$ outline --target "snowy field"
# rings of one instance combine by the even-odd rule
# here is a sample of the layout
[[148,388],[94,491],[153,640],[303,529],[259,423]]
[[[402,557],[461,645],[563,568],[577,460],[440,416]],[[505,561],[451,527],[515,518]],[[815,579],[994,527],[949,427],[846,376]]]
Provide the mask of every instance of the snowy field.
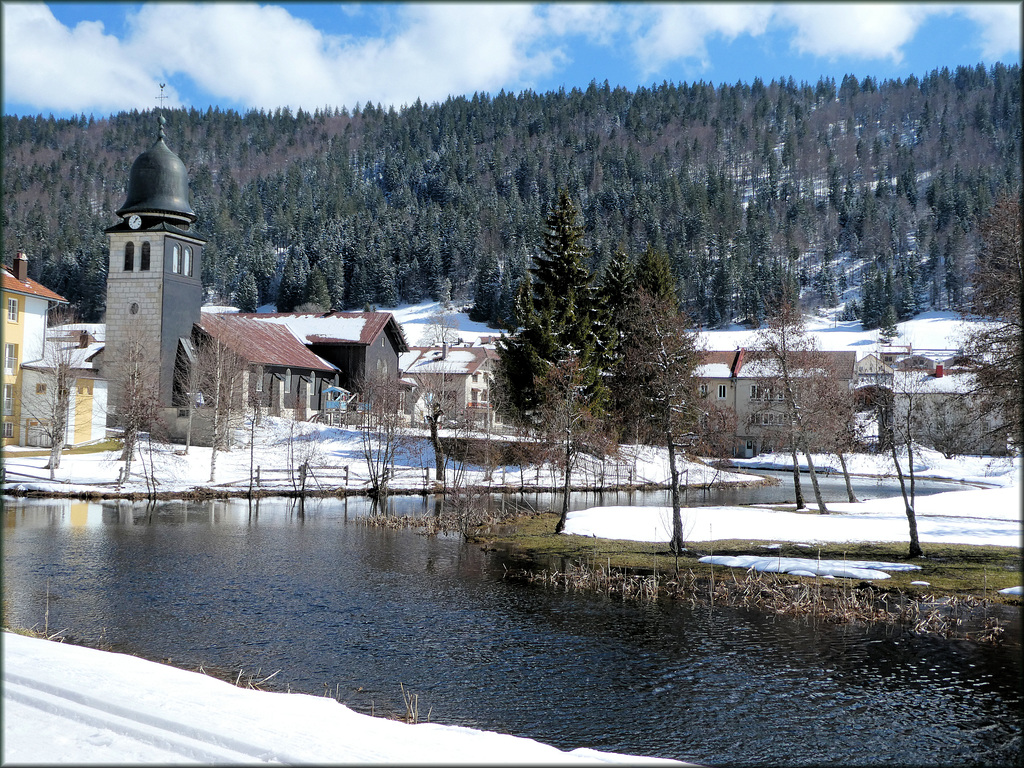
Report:
[[4,632],[3,637],[3,762],[25,764],[261,764],[592,764],[618,763],[684,765],[675,761],[613,754],[582,748],[566,752],[528,738],[431,723],[408,724],[359,714],[333,699],[302,694],[264,692],[239,687],[207,676],[137,658]]

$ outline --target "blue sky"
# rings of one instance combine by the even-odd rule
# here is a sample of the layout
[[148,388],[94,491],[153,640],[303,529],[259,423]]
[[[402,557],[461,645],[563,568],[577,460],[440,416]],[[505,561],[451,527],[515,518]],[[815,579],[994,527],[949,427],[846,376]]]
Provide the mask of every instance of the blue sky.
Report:
[[631,89],[664,81],[731,83],[789,77],[814,84],[821,76],[868,75],[881,79],[922,75],[936,68],[1021,61],[1020,3],[752,3],[432,3],[154,3],[148,4],[3,2],[3,114],[96,115],[157,106],[161,83],[166,83],[167,106],[249,109],[351,107],[371,101],[385,106],[440,101],[451,95],[584,88],[593,80]]

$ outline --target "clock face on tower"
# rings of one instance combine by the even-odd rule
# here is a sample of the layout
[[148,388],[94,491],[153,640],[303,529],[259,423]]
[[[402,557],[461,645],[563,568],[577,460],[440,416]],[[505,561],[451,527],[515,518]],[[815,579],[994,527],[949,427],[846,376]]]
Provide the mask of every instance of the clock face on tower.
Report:
[[134,214],[128,218],[128,224],[131,229],[136,230],[140,228],[141,224],[141,219],[139,215]]

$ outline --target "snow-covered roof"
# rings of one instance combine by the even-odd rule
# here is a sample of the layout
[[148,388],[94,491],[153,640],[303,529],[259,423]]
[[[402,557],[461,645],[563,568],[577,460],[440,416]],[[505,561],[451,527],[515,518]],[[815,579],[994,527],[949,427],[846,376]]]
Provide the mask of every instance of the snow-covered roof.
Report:
[[731,374],[731,369],[729,365],[722,363],[709,363],[711,364],[698,365],[695,369],[695,376],[703,378],[729,378]]
[[497,356],[494,351],[484,347],[416,347],[401,357],[400,364],[404,373],[411,375],[440,374],[467,375],[477,372],[488,359]]
[[400,352],[408,348],[402,329],[390,312],[330,312],[326,313],[239,313],[233,316],[286,326],[305,344],[353,344],[368,346],[390,327],[394,335],[396,345]]
[[976,383],[976,377],[974,373],[969,371],[945,371],[942,376],[937,376],[930,372],[917,370],[899,371],[894,372],[893,388],[896,393],[925,394],[965,394],[974,390]]

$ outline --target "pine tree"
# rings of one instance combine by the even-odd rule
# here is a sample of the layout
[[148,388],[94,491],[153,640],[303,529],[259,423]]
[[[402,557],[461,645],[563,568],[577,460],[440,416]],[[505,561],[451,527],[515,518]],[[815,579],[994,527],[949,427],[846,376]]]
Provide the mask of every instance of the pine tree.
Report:
[[606,392],[599,372],[600,342],[595,329],[597,309],[585,264],[589,254],[583,243],[583,228],[578,222],[578,210],[566,191],[562,190],[554,207],[546,219],[542,249],[521,288],[517,308],[517,319],[522,328],[513,336],[499,341],[498,379],[501,383],[506,410],[514,417],[530,417],[540,404],[537,385],[552,365],[572,358],[578,361],[582,373],[586,400],[593,413],[599,414],[603,408]]
[[331,299],[326,279],[318,264],[311,269],[307,286],[307,294],[306,303],[316,305],[323,311],[329,311],[332,307]]
[[259,295],[255,279],[251,272],[247,270],[240,279],[235,294],[235,303],[242,312],[256,312],[259,306]]

